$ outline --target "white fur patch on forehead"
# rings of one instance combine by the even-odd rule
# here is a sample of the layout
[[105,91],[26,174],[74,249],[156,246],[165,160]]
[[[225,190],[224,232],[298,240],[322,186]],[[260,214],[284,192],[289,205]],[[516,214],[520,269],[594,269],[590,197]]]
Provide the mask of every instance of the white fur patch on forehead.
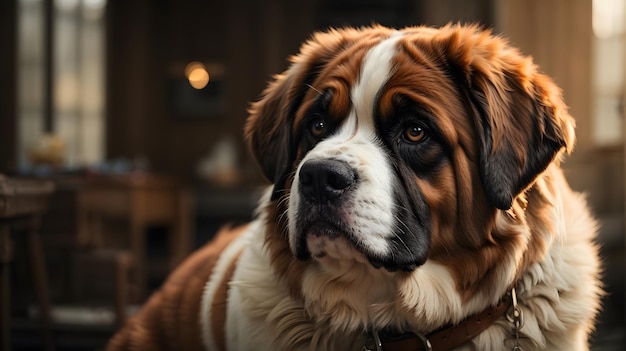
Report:
[[371,49],[368,52],[364,58],[360,75],[358,80],[352,90],[351,95],[356,116],[357,122],[361,127],[370,126],[373,131],[375,104],[380,91],[391,75],[393,70],[392,64],[392,60],[396,53],[397,42],[403,37],[403,32],[396,32],[390,37],[382,41]]

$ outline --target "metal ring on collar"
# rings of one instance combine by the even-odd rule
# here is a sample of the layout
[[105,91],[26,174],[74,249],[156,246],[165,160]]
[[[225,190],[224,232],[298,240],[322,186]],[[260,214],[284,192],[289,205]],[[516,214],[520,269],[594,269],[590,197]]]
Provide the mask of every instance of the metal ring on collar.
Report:
[[[371,331],[373,346],[372,350],[366,346],[361,349],[364,351],[384,351],[383,345],[377,330]],[[417,336],[422,343],[426,351],[432,351],[432,345],[427,337],[420,333],[412,333]]]

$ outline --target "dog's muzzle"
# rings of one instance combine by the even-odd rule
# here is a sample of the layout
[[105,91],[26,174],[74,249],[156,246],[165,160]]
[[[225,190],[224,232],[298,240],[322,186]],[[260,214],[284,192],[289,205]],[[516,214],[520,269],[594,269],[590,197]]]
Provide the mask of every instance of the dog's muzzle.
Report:
[[[329,157],[325,158],[311,158],[302,162],[293,184],[297,190],[290,198],[289,224],[291,249],[298,259],[305,260],[312,258],[319,260],[355,260],[369,263],[375,268],[385,267],[389,272],[400,270],[411,271],[424,262],[427,256],[429,244],[429,234],[423,224],[428,213],[420,211],[420,217],[408,210],[415,207],[408,204],[409,199],[405,190],[393,194],[392,178],[385,174],[381,175],[382,179],[374,179],[376,172],[364,173],[348,161]],[[398,198],[403,201],[401,206],[397,205]],[[385,179],[390,188],[385,188]]]

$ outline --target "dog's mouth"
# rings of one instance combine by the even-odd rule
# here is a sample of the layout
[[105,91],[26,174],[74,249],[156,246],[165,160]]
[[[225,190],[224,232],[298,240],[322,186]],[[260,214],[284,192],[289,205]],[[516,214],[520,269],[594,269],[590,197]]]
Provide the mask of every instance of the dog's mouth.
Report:
[[365,261],[367,260],[362,248],[359,248],[358,242],[344,229],[339,225],[331,223],[326,220],[319,220],[306,226],[298,236],[300,241],[297,254],[298,258],[306,260],[311,257],[318,260],[326,258],[343,259],[347,259],[352,258]]
[[343,228],[341,224],[319,219],[315,221],[309,222],[299,234],[296,246],[296,256],[301,260],[307,260],[311,259],[326,264],[330,262],[345,261],[354,261],[365,264],[368,264],[377,269],[383,268],[390,272],[403,271],[413,271],[418,265],[418,263],[397,261],[392,257],[385,257],[368,251],[350,231]]

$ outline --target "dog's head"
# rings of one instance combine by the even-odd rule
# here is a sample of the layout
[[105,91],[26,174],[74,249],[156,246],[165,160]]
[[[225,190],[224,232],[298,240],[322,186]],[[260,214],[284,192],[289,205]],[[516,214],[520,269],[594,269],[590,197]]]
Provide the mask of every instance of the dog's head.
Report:
[[252,105],[245,133],[249,146],[265,177],[274,184],[268,221],[277,229],[267,240],[277,263],[296,257],[293,262],[314,262],[324,265],[339,260],[354,260],[392,272],[414,270],[430,259],[450,265],[488,266],[496,255],[475,256],[468,263],[464,253],[478,251],[487,246],[494,250],[504,249],[505,245],[494,245],[492,231],[497,211],[508,209],[562,151],[569,151],[574,143],[573,123],[561,98],[560,92],[550,79],[539,73],[530,58],[523,56],[503,40],[475,26],[450,25],[438,30],[424,27],[395,30],[382,27],[334,30],[314,35],[301,49],[285,72],[276,76],[259,101]]

